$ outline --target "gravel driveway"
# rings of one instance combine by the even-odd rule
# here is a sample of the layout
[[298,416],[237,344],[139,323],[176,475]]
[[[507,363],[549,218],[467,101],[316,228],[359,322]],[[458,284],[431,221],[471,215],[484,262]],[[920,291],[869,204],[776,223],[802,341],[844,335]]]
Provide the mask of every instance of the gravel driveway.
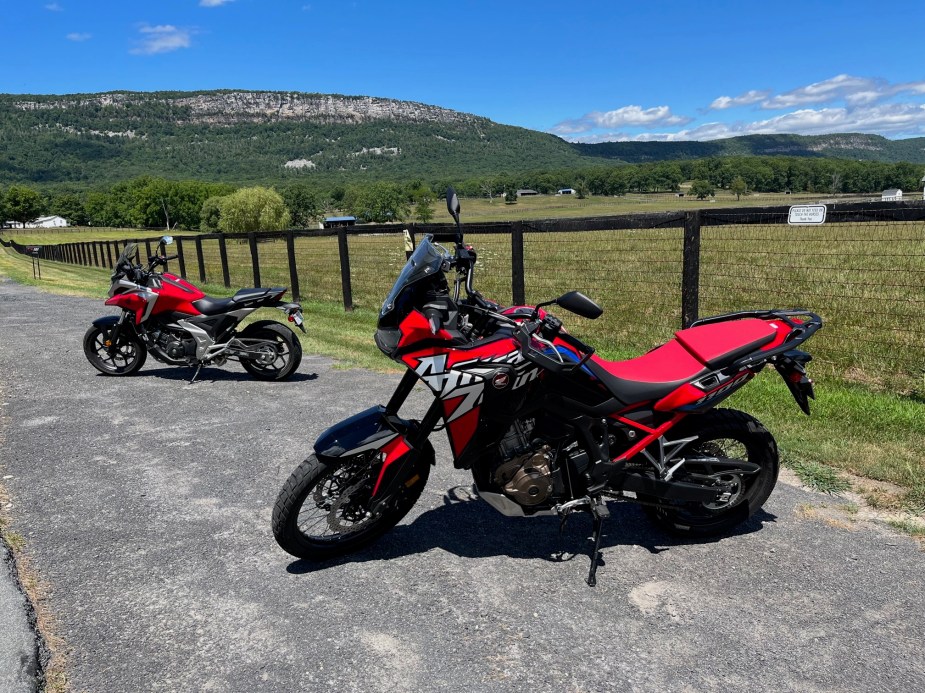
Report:
[[[13,501],[13,528],[23,536],[34,567],[50,588],[48,604],[67,649],[69,680],[74,691],[445,691],[679,691],[925,691],[925,554],[914,541],[872,524],[823,521],[812,508],[840,501],[781,483],[762,512],[737,535],[706,543],[677,543],[654,531],[632,505],[613,505],[596,589],[586,587],[589,518],[572,519],[560,541],[556,520],[507,519],[469,495],[470,478],[451,466],[445,439],[434,437],[439,461],[421,500],[408,517],[374,547],[348,560],[316,565],[294,560],[277,548],[269,529],[271,508],[285,477],[329,424],[388,397],[399,376],[333,368],[331,360],[306,355],[296,379],[282,384],[252,381],[238,365],[203,370],[200,383],[188,384],[189,372],[149,361],[138,376],[124,379],[100,376],[84,359],[80,339],[92,319],[106,312],[101,301],[54,296],[0,281],[0,377],[4,424],[0,471]],[[423,412],[429,396],[418,391],[411,407]],[[573,560],[554,560],[560,546],[578,554]]]

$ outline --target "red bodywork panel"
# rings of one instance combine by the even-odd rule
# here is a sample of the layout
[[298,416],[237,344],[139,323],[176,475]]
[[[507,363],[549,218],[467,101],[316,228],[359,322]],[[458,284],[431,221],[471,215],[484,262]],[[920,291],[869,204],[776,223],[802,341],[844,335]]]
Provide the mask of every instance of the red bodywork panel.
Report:
[[123,310],[131,311],[135,313],[135,325],[140,324],[143,315],[147,304],[147,299],[136,293],[125,293],[118,294],[106,300],[104,305],[111,306],[115,306]]
[[[202,314],[191,303],[206,296],[199,288],[180,278],[165,272],[162,276],[162,288],[154,290],[159,296],[151,314],[155,315],[166,312],[178,312],[190,315],[198,315]],[[170,282],[183,286],[182,290]]]

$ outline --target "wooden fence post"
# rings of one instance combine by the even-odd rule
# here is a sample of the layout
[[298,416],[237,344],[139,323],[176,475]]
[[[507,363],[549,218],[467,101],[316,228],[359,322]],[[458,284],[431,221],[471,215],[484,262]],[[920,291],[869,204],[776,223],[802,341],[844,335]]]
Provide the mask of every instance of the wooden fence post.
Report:
[[290,280],[290,287],[292,296],[294,301],[300,301],[301,299],[294,244],[294,234],[291,229],[286,232],[286,241]]
[[146,263],[148,259],[152,256],[152,249],[151,245],[150,240],[145,240],[146,255],[144,259]]
[[224,287],[231,287],[227,255],[226,243],[224,234],[220,234],[218,238],[219,244],[220,257],[222,268]]
[[699,317],[699,288],[701,231],[700,214],[698,210],[686,212],[684,226],[681,307],[682,327],[686,328]]
[[338,229],[338,240],[342,282],[343,300],[345,311],[353,312],[352,292],[350,272],[349,254],[346,229],[342,227]]
[[114,266],[114,262],[112,252],[112,248],[110,242],[104,242],[108,264],[108,267],[113,268]]
[[254,287],[258,289],[261,285],[259,259],[255,232],[248,232],[248,240],[252,262],[252,266]]
[[512,222],[511,231],[512,285],[512,297],[513,305],[524,305],[526,301],[525,296],[524,255],[524,239],[523,226],[522,222]]
[[177,238],[176,240],[178,260],[179,266],[180,277],[185,279],[187,275],[186,274],[186,269],[184,253],[183,246],[183,242],[181,238]]
[[195,241],[198,263],[199,279],[201,284],[206,282],[206,275],[201,236],[196,236]]

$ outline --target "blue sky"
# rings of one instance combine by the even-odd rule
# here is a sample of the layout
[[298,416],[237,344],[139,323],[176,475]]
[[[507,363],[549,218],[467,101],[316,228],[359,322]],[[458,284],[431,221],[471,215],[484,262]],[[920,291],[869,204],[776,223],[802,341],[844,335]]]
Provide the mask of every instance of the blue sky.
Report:
[[127,90],[246,89],[300,91],[390,97],[438,105],[582,141],[711,139],[750,133],[792,133],[869,132],[893,138],[925,135],[925,5],[921,2],[764,2],[712,0],[677,2],[550,2],[374,0],[162,0],[109,2],[88,0],[0,0],[0,21],[6,41],[0,56],[0,92],[50,94]]

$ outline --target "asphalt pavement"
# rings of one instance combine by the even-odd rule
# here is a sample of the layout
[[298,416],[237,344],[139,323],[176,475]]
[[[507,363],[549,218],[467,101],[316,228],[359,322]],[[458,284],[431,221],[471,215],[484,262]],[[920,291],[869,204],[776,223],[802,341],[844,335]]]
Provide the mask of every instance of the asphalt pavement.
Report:
[[[405,520],[371,548],[346,559],[316,565],[294,559],[277,548],[269,528],[272,504],[287,475],[328,425],[373,404],[386,401],[399,376],[338,368],[328,359],[306,355],[296,379],[283,383],[253,382],[238,365],[202,370],[199,383],[189,384],[191,372],[150,361],[130,379],[99,376],[82,355],[81,338],[92,319],[107,312],[100,301],[55,296],[0,280],[1,478],[12,500],[11,529],[23,537],[31,565],[47,586],[46,607],[66,655],[69,683],[75,691],[444,691],[450,689],[477,691],[925,691],[925,554],[917,543],[881,525],[826,515],[839,500],[780,483],[763,511],[734,535],[710,542],[677,542],[655,531],[633,505],[612,503],[597,588],[586,587],[590,520],[575,516],[560,539],[556,519],[507,519],[470,494],[468,473],[453,469],[445,440],[434,434],[438,463],[420,501]],[[422,413],[430,395],[416,390],[410,409]]]

